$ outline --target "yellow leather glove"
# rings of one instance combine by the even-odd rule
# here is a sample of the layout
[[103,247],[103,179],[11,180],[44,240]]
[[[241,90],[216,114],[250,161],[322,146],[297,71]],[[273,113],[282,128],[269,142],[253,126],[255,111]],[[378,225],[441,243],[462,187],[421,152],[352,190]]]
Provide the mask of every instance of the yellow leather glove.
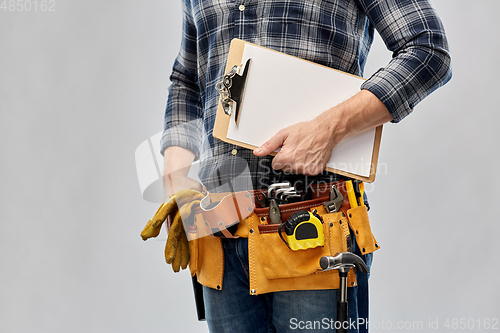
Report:
[[[203,196],[200,192],[189,189],[180,191],[171,196],[167,202],[162,204],[152,219],[149,220],[141,234],[142,239],[146,240],[152,237],[156,237],[160,234],[161,227],[169,214],[173,213],[177,209],[169,231],[165,249],[165,258],[167,263],[172,265],[173,272],[179,272],[180,268],[185,269],[189,262],[189,250],[187,237],[183,226],[182,217],[186,217],[190,215],[193,207],[198,204]],[[176,208],[181,205],[179,209]]]

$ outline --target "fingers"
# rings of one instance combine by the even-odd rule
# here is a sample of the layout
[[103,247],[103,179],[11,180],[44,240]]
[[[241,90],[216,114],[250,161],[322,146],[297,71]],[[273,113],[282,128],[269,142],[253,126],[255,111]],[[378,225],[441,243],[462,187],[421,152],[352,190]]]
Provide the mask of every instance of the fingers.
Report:
[[161,205],[151,220],[150,219],[141,233],[142,240],[146,240],[152,237],[156,237],[159,235],[162,226],[166,218],[172,211],[175,207],[175,200],[172,196],[167,202]]
[[[165,259],[167,263],[172,265],[173,272],[178,272],[182,269],[187,268],[189,261],[189,246],[182,219],[189,216],[194,206],[199,204],[200,200],[195,200],[181,206],[179,210],[177,211],[168,234],[165,249]],[[179,203],[184,199],[190,198],[190,199],[203,197],[202,194],[191,190],[187,190],[175,195]]]
[[178,272],[182,269],[186,269],[189,263],[190,258],[189,251],[189,246],[188,241],[181,221],[177,219],[176,226],[176,230],[177,228],[181,231],[176,238],[175,236],[178,232],[173,232],[169,233],[169,237],[166,244],[165,249],[165,259],[167,263],[172,265],[173,272]]
[[283,149],[282,151],[275,156],[272,162],[272,168],[276,170],[281,170],[286,173],[313,176],[320,174],[326,166],[327,159],[321,154],[314,154],[310,152],[292,151]]
[[171,264],[175,259],[179,236],[183,229],[181,229],[182,225],[179,211],[175,216],[168,234],[167,239],[165,250],[165,258],[167,263]]
[[[167,202],[161,205],[151,220],[149,220],[141,233],[142,240],[146,240],[152,237],[157,237],[161,230],[162,225],[167,217],[178,205],[180,206],[186,203],[191,203],[186,207],[185,211],[192,208],[194,204],[199,203],[199,199],[203,198],[203,194],[195,190],[190,189],[186,189],[178,192],[174,195],[170,196]],[[185,214],[181,216],[190,216]]]
[[182,251],[181,246],[177,246],[176,249],[175,255],[172,264],[172,268],[175,273],[179,272],[180,270],[182,255]]
[[263,144],[258,148],[253,151],[254,155],[259,156],[264,156],[269,154],[273,152],[282,146],[287,137],[287,133],[286,129],[282,130],[281,130],[275,135],[270,139]]
[[184,232],[181,236],[181,239],[179,243],[180,243],[182,247],[181,252],[181,267],[183,270],[186,269],[189,263],[190,257],[189,250],[189,246],[187,238],[187,237]]
[[167,263],[172,265],[173,272],[179,272],[181,268],[184,269],[188,266],[190,257],[189,254],[189,247],[187,238],[183,224],[183,218],[186,219],[190,216],[195,206],[199,204],[204,195],[198,191],[191,189],[184,189],[169,197],[168,201],[161,205],[151,220],[150,219],[141,233],[142,240],[158,236],[162,226],[168,215],[175,212],[174,218],[169,230],[165,247],[165,259]]
[[281,147],[280,151],[276,155],[273,159],[272,166],[274,170],[282,170],[288,173],[310,175],[312,176],[317,175],[324,170],[331,154],[331,152],[336,143],[331,138],[331,134],[323,128],[319,121],[313,120],[306,122],[298,123],[288,127],[280,131],[274,136],[260,147],[253,151],[256,156],[264,156],[269,154]]

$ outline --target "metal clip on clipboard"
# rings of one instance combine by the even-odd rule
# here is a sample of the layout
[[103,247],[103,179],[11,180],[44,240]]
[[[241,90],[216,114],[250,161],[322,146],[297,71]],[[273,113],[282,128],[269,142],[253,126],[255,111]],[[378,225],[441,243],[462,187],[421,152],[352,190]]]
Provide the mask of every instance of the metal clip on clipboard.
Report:
[[221,103],[225,114],[230,116],[234,113],[236,126],[238,124],[241,106],[251,59],[248,59],[244,66],[243,73],[240,74],[244,65],[239,66],[235,65],[224,75],[223,81],[216,84],[216,88],[221,96]]

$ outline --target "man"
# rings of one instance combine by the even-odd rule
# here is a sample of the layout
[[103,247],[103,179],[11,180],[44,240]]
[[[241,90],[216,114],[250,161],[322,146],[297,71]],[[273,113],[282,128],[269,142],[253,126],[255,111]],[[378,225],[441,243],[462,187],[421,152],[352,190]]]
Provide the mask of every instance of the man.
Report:
[[[265,188],[271,184],[288,180],[292,185],[313,183],[343,181],[344,177],[323,171],[334,146],[347,137],[390,121],[397,123],[407,116],[422,99],[451,78],[447,40],[440,19],[428,0],[240,0],[183,0],[183,33],[181,49],[173,67],[162,142],[162,152],[165,158],[164,175],[166,196],[185,188],[202,189],[201,185],[186,177],[189,167],[196,157],[201,161],[200,180],[209,191],[217,191],[221,184],[231,184],[233,191]],[[330,109],[311,121],[296,124],[280,131],[254,152],[213,139],[212,133],[219,96],[214,86],[223,78],[230,41],[236,38],[356,75],[362,76],[375,28],[393,54],[392,60],[363,83],[359,93],[344,103]],[[306,328],[310,331],[332,328],[326,318],[336,318],[337,289],[315,290],[306,286],[292,291],[280,291],[255,295],[249,294],[248,240],[244,237],[220,240],[224,250],[223,286],[203,288],[209,329],[213,332],[283,332]],[[368,300],[367,275],[357,272],[357,287],[349,288],[349,318],[355,322],[358,318],[368,321]],[[350,332],[367,331],[367,324],[350,326]],[[372,258],[370,253],[362,256],[369,267]],[[280,152],[273,158],[267,155],[280,147]],[[245,177],[247,181],[233,182],[236,177]],[[242,165],[250,172],[241,176]],[[215,254],[199,253],[201,257]]]

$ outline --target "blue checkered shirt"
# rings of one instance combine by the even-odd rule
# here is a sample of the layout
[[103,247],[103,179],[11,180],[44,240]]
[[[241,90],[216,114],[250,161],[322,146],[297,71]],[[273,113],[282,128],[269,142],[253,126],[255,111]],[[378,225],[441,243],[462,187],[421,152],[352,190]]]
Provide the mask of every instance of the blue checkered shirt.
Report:
[[388,49],[394,53],[391,61],[364,82],[361,88],[369,90],[383,102],[397,123],[409,114],[417,103],[451,78],[450,61],[446,36],[440,19],[428,0],[188,0],[183,0],[183,23],[182,42],[180,52],[174,63],[165,117],[165,127],[161,142],[162,152],[169,146],[179,146],[192,150],[201,161],[200,179],[209,190],[229,183],[231,191],[249,188],[264,188],[270,183],[289,180],[296,185],[298,181],[307,184],[314,181],[339,179],[339,176],[326,172],[314,177],[286,175],[271,168],[271,157],[257,158],[251,151],[214,139],[212,134],[219,97],[215,87],[224,75],[225,65],[231,40],[236,38],[356,75],[361,76],[373,38],[375,29],[380,34]]

